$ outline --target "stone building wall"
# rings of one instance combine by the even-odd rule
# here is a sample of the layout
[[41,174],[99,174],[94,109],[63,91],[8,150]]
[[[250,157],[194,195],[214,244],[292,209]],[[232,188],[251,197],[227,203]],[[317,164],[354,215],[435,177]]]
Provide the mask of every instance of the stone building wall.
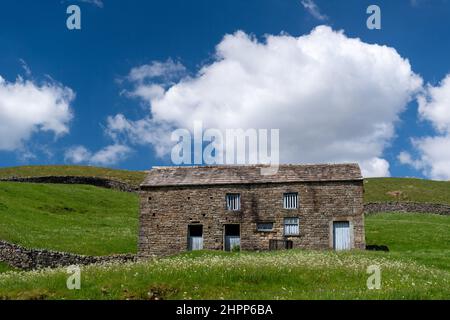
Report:
[[[363,205],[363,181],[348,181],[346,182],[317,182],[266,184],[246,184],[221,186],[151,187],[140,191],[140,218],[139,257],[145,257],[167,255],[186,251],[188,246],[188,225],[203,224],[203,233],[204,249],[215,250],[223,250],[224,236],[224,224],[240,224],[241,242],[241,250],[269,250],[269,239],[292,240],[294,248],[321,249],[333,248],[332,237],[332,229],[333,221],[349,221],[353,231],[353,248],[365,249]],[[300,217],[300,236],[283,237],[283,220],[288,217]],[[238,213],[226,210],[226,193],[241,193],[241,209]],[[296,210],[283,210],[283,193],[297,192],[299,204]],[[257,232],[257,222],[274,222],[273,232]]]

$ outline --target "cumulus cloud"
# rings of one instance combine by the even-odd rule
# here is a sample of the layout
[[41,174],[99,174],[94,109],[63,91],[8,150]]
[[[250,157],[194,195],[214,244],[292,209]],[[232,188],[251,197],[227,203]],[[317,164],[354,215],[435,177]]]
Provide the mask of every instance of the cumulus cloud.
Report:
[[320,10],[317,4],[312,0],[302,0],[301,3],[306,10],[315,18],[320,21],[324,21],[328,19],[328,17],[320,12]]
[[269,35],[263,43],[241,31],[225,36],[216,48],[215,61],[203,66],[195,76],[185,77],[176,83],[155,93],[154,83],[136,83],[137,88],[145,88],[153,93],[140,95],[149,106],[149,114],[142,119],[130,120],[121,115],[108,118],[108,133],[112,136],[128,137],[133,143],[152,144],[162,155],[170,149],[170,128],[184,128],[192,130],[194,121],[202,121],[205,128],[215,128],[222,130],[239,128],[280,129],[280,156],[283,163],[350,162],[360,162],[365,176],[389,176],[389,164],[383,157],[383,151],[395,134],[394,127],[399,115],[422,85],[422,79],[413,73],[409,62],[398,54],[395,49],[385,46],[367,44],[358,39],[349,38],[342,32],[337,32],[326,26],[320,26],[307,35],[296,37],[285,35]]
[[422,171],[424,175],[430,178],[440,180],[446,180],[450,179],[450,73],[436,86],[428,85],[425,93],[418,98],[419,106],[419,115],[420,119],[430,122],[435,129],[437,135],[411,139],[414,150],[417,154],[417,158],[415,158],[409,153],[404,151],[397,157],[401,164],[405,164]]
[[94,153],[93,153],[83,146],[75,146],[69,149],[65,153],[65,161],[69,163],[73,163],[77,164],[86,163],[96,165],[105,165],[103,166],[113,165],[127,158],[132,151],[129,147],[124,145],[115,144],[106,147]]
[[72,118],[72,114],[70,104],[73,100],[75,95],[71,89],[55,83],[47,83],[40,85],[33,82],[19,78],[14,82],[8,82],[0,76],[0,150],[7,151],[13,151],[22,148],[24,143],[31,138],[33,134],[40,132],[50,132],[54,134],[58,137],[69,132],[69,123]]
[[442,81],[439,85],[435,87],[428,85],[427,88],[426,93],[418,97],[419,107],[419,114],[422,119],[430,121],[439,133],[450,133],[450,73]]

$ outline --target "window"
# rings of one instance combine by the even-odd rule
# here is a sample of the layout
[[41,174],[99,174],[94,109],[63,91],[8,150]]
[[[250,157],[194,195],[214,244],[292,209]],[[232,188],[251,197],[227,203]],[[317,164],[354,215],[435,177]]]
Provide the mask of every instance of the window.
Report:
[[298,207],[298,194],[296,193],[285,193],[284,196],[284,202],[283,200],[284,206],[283,204],[284,209],[297,209]]
[[268,232],[273,230],[273,227],[274,223],[272,222],[259,222],[261,223],[257,223],[257,231]]
[[299,218],[285,218],[284,221],[284,235],[287,236],[299,235]]
[[232,211],[239,211],[241,207],[240,202],[240,194],[227,194],[226,198],[227,210]]

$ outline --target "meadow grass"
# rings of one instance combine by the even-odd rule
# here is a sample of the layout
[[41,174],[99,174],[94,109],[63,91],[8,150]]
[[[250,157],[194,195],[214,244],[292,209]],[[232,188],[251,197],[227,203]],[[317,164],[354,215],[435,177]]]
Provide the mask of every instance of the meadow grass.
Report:
[[[0,299],[228,299],[450,299],[450,264],[448,252],[450,217],[421,214],[387,213],[366,217],[367,239],[368,244],[388,245],[390,252],[373,252],[357,251],[345,252],[292,250],[279,252],[249,252],[233,253],[201,251],[184,253],[176,256],[135,263],[121,264],[95,265],[82,268],[82,290],[69,291],[66,287],[67,274],[65,269],[47,270],[27,272],[7,272],[0,275]],[[380,265],[382,280],[382,290],[368,290],[366,283],[368,276],[367,267],[371,265]]]
[[[70,290],[66,288],[67,274],[65,269],[47,270],[28,272],[18,272],[0,274],[0,299],[448,299],[450,295],[450,273],[411,262],[405,262],[383,257],[376,253],[356,252],[339,253],[292,250],[284,252],[242,253],[198,252],[150,261],[118,265],[88,266],[82,268],[81,290]],[[380,290],[368,290],[366,268],[371,265],[377,265],[381,268],[382,285]]]
[[112,190],[82,185],[66,185],[11,183],[0,182],[0,239],[31,248],[42,248],[88,255],[103,255],[127,253],[135,253],[137,249],[138,221],[138,198],[136,194],[120,192]]

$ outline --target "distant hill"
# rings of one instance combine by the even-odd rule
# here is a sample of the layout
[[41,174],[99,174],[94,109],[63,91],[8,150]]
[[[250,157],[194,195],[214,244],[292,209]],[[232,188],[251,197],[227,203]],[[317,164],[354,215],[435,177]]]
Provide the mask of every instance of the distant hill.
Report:
[[30,177],[53,176],[74,176],[97,177],[120,181],[137,187],[143,180],[145,176],[145,171],[133,171],[87,166],[24,166],[16,167],[0,168],[0,179],[4,178],[19,177]]
[[434,181],[421,179],[403,178],[373,178],[371,179],[365,179],[364,182],[365,191],[364,200],[366,203],[371,202],[405,201],[426,203],[450,204],[450,182],[444,181]]

